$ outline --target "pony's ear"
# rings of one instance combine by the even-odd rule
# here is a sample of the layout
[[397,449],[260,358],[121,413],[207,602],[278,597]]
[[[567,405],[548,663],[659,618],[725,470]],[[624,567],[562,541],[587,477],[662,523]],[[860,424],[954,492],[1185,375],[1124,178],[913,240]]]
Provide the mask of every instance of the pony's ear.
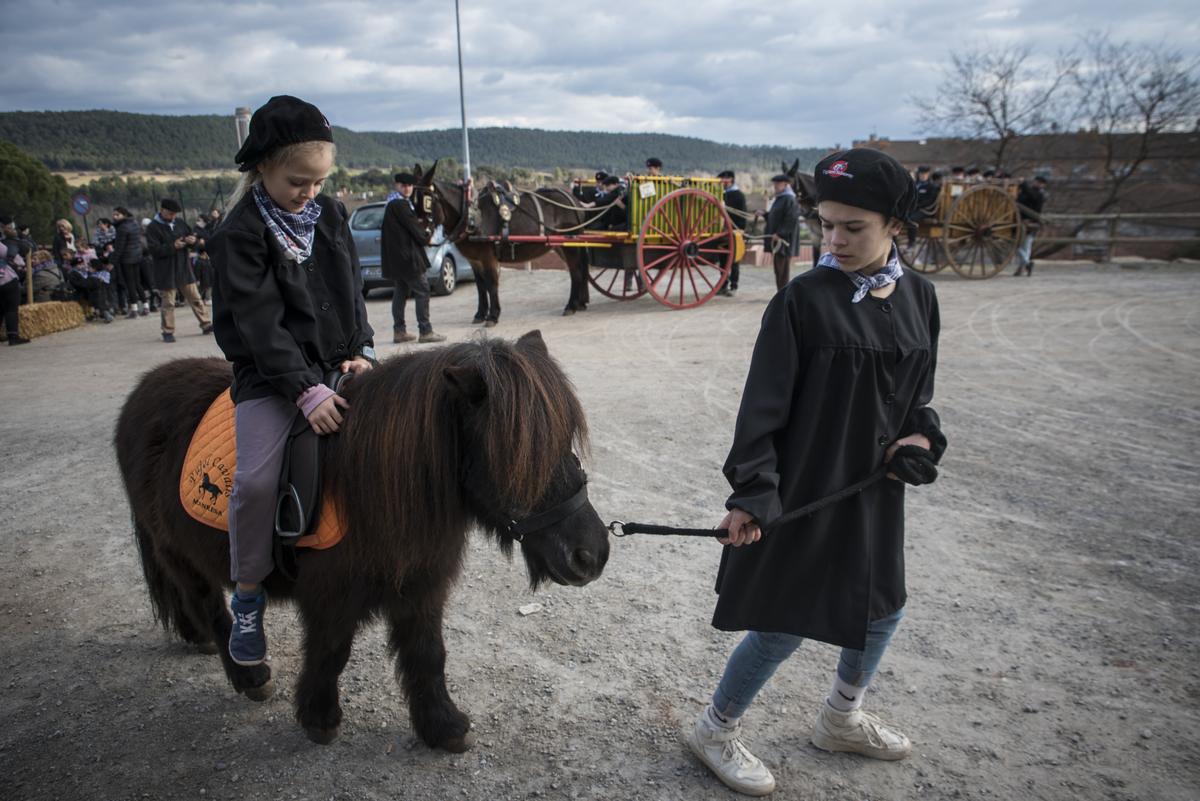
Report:
[[425,185],[430,185],[433,181],[440,158],[433,163],[424,177],[424,181]]
[[420,163],[414,163],[414,175],[420,183],[422,177],[424,173],[423,169]]
[[788,166],[786,162],[787,161],[781,161],[781,172],[786,173],[788,170]]
[[483,401],[487,395],[487,387],[479,371],[467,366],[449,366],[443,369],[443,375],[452,390],[471,404],[477,404]]
[[521,336],[516,342],[516,347],[540,353],[544,355],[548,355],[548,349],[540,330],[535,329]]
[[799,168],[799,158],[797,157],[789,171],[793,175],[797,173]]

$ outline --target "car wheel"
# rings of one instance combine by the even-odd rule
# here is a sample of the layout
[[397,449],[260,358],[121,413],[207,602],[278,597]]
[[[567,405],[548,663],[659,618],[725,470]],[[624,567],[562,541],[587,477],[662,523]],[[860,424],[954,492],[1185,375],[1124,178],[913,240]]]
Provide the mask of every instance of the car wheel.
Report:
[[443,257],[441,264],[438,278],[435,284],[432,288],[434,294],[441,296],[450,295],[454,290],[457,284],[456,265],[454,258],[448,254]]

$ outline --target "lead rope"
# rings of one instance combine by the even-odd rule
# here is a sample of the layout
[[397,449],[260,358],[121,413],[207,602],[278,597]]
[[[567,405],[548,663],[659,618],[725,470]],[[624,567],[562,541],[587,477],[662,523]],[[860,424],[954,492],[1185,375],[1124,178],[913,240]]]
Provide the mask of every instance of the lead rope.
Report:
[[[884,477],[887,472],[887,467],[880,467],[866,478],[839,491],[782,515],[761,528],[764,534],[787,523],[808,516],[859,493]],[[703,529],[677,527],[638,523],[631,523],[615,520],[609,523],[608,530],[613,536],[622,537],[636,534],[698,536],[722,538],[728,537],[729,531],[723,528]]]

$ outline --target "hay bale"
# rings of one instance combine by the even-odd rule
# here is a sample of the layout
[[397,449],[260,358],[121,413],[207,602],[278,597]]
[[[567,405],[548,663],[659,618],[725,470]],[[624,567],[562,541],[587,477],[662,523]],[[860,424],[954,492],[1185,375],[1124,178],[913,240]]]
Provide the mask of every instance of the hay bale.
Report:
[[81,326],[85,323],[84,313],[79,303],[71,301],[52,301],[19,306],[19,329],[22,336],[30,339]]

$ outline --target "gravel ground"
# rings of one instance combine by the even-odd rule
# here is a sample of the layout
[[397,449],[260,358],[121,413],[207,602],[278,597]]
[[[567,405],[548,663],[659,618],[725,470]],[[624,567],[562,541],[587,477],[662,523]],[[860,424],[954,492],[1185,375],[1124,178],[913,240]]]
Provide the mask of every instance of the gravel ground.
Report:
[[[342,682],[346,715],[340,739],[326,748],[309,743],[290,715],[301,631],[293,610],[277,606],[268,617],[278,693],[261,706],[234,694],[216,661],[167,640],[151,619],[110,439],[119,406],[138,373],[168,358],[217,353],[182,309],[177,345],[162,345],[153,318],[89,326],[0,352],[0,482],[5,536],[0,537],[0,799],[464,798],[705,799],[732,797],[679,744],[677,731],[700,710],[737,638],[709,627],[719,549],[714,543],[671,538],[616,540],[604,577],[585,589],[554,587],[530,597],[520,562],[508,563],[480,538],[474,540],[446,622],[449,681],[460,706],[472,715],[479,743],[463,756],[430,751],[414,739],[378,626],[360,636]],[[943,324],[937,397],[950,442],[939,483],[909,493],[909,610],[867,703],[914,739],[914,757],[893,765],[819,752],[807,742],[813,715],[831,680],[837,650],[808,643],[777,673],[745,720],[748,742],[776,773],[780,799],[1194,799],[1200,796],[1196,487],[1200,447],[1200,284],[1194,266],[1040,265],[1036,277],[975,282],[937,275]],[[774,287],[768,270],[746,270],[740,295],[676,313],[645,299],[623,305],[596,297],[589,312],[562,319],[568,279],[560,272],[504,271],[504,322],[491,334],[512,338],[536,326],[575,381],[592,425],[592,499],[603,517],[713,526],[727,489],[720,474],[759,317]],[[435,327],[455,341],[471,336],[475,293],[469,285],[432,303]],[[388,329],[388,300],[368,303],[377,330]],[[535,600],[543,608],[526,617],[516,611]]]

